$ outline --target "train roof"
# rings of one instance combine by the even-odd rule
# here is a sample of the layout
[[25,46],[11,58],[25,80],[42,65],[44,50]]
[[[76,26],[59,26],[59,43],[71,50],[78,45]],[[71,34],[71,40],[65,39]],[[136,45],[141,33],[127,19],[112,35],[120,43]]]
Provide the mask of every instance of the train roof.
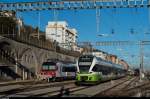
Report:
[[56,63],[54,64],[61,63],[62,64],[73,65],[73,66],[76,65],[76,62],[70,62],[64,61],[52,60],[47,60],[49,61],[44,61],[42,64],[44,65],[54,63],[52,64]]
[[93,53],[87,53],[80,56],[81,57],[87,56],[92,57],[96,57],[96,59],[98,59],[99,60],[107,63],[108,66],[108,63],[110,67],[111,66],[113,65],[113,66],[118,68],[123,69],[123,66],[122,65],[113,63],[110,61],[105,60],[100,57],[97,57],[98,56],[91,54]]
[[124,67],[121,65],[113,63],[110,61],[105,60],[99,57],[94,56],[99,60],[105,62],[106,65],[106,62],[108,66],[112,66],[122,69]]
[[80,57],[84,57],[89,56],[90,57],[94,57],[96,55],[88,54],[83,54],[85,55],[81,55]]

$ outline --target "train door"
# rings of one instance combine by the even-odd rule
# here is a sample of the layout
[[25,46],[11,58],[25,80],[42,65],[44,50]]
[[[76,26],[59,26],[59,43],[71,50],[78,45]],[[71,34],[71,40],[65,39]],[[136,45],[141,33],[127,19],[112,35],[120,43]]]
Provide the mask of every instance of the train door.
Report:
[[61,69],[62,77],[65,78],[66,78],[66,72],[64,72],[64,67],[65,69],[66,64],[63,64]]
[[64,75],[62,71],[63,69],[64,64],[62,63],[60,67],[60,76],[62,80],[64,77]]

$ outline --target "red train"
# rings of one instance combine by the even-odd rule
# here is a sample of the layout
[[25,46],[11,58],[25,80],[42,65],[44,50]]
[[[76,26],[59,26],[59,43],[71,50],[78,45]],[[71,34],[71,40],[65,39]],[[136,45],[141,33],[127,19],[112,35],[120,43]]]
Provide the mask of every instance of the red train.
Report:
[[75,79],[76,73],[77,68],[75,63],[66,63],[59,61],[46,61],[48,62],[43,62],[40,73],[40,78],[44,80],[44,79],[48,81],[48,82],[51,81],[59,81],[69,79]]

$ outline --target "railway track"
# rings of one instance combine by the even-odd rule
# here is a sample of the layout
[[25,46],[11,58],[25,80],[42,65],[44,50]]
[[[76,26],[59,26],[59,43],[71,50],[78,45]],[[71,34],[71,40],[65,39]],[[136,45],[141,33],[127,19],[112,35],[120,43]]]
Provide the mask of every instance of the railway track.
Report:
[[143,82],[141,82],[139,81],[139,77],[137,77],[131,80],[128,80],[124,82],[118,83],[118,84],[103,91],[96,95],[94,96],[99,97],[103,96],[114,97],[114,96],[117,97],[115,96],[120,97],[125,97],[123,96],[132,97],[149,97],[150,95],[150,81],[148,80],[143,80]]
[[[60,93],[65,94],[68,92],[65,92],[69,89],[68,94],[71,94],[68,96],[73,96],[77,97],[80,96],[78,97],[83,96],[83,97],[87,96],[90,97],[98,95],[98,94],[103,92],[107,90],[110,90],[110,88],[113,88],[118,85],[124,82],[129,82],[125,85],[127,86],[130,82],[131,83],[127,77],[123,78],[122,78],[120,79],[114,80],[114,84],[113,85],[111,81],[110,81],[98,84],[99,85],[91,86],[77,86],[73,83],[76,81],[72,81],[56,82],[51,83],[37,84],[33,84],[33,83],[29,85],[21,85],[22,87],[17,88],[19,87],[12,89],[14,90],[3,91],[5,92],[0,92],[0,97],[34,97],[32,96],[37,97],[55,97],[59,96],[63,97],[65,95],[61,95]],[[61,92],[61,88],[63,88],[64,86],[64,90],[67,90],[65,91],[62,91]],[[1,86],[0,88],[1,90]]]
[[124,94],[126,97],[128,95],[134,97],[142,97],[140,96],[145,97],[146,97],[150,95],[150,90],[149,92],[150,86],[150,81],[145,81],[143,82],[139,82],[139,84],[135,85],[128,89],[124,90],[125,93]]
[[[111,82],[109,81],[107,82],[101,83],[98,85],[88,87],[82,88],[79,90],[70,91],[70,93],[69,97],[73,96],[74,97],[90,97],[94,96],[99,93],[107,89],[108,89],[108,85],[109,87]],[[127,78],[120,78],[122,79],[114,80],[115,83],[118,83],[123,82],[127,80]],[[113,86],[116,84],[112,85]],[[69,89],[72,90],[74,89]]]
[[14,95],[14,94],[22,92],[23,93],[32,91],[36,90],[49,88],[54,87],[60,87],[64,85],[68,85],[74,83],[74,79],[73,81],[68,81],[60,82],[46,83],[38,84],[40,83],[28,83],[28,85],[26,84],[20,84],[22,85],[18,84],[14,85],[2,86],[0,88],[0,97],[3,96],[5,96]]
[[96,97],[110,96],[108,97],[116,96],[120,96],[123,88],[124,89],[125,89],[129,87],[129,85],[133,83],[137,80],[138,80],[137,76],[136,78],[128,79],[125,80],[120,82],[115,85],[111,87],[106,89],[107,90],[104,90],[99,93],[94,96]]
[[14,85],[18,85],[16,84],[21,85],[35,84],[46,83],[46,81],[36,80],[29,80],[21,81],[23,80],[19,81],[15,81],[1,82],[0,84],[0,88],[1,86]]
[[49,92],[45,94],[40,94],[35,96],[46,97],[50,97],[48,96],[53,97],[59,97],[66,93],[66,92],[68,88],[69,93],[67,94],[73,93],[71,92],[79,91],[90,87],[86,86],[72,86],[70,87],[65,87],[63,92],[62,90],[62,95],[60,95],[61,91],[61,89],[57,90],[58,91]]

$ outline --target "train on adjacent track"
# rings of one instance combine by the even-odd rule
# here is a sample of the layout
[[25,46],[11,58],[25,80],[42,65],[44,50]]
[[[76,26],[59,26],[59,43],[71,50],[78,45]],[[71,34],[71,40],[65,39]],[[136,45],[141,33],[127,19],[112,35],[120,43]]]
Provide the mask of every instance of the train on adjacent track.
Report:
[[81,55],[78,60],[77,63],[77,67],[76,82],[74,82],[78,85],[81,84],[96,84],[100,82],[106,81],[119,78],[124,77],[126,74],[126,70],[124,70],[123,66],[118,64],[115,64],[109,61],[103,60],[102,58],[94,56],[95,55]]
[[45,62],[44,61],[41,67],[40,74],[40,79],[47,80],[48,82],[53,81],[60,81],[68,79],[75,79],[77,68],[75,67],[77,67],[75,63],[67,62],[57,61],[53,61],[49,60]]

